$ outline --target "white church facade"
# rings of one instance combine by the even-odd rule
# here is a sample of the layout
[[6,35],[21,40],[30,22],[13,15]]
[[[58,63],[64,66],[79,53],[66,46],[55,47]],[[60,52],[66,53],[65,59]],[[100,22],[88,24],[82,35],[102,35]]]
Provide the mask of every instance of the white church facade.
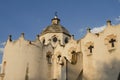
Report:
[[19,38],[19,39],[13,41],[11,35],[9,35],[8,39],[5,46],[4,51],[0,76],[0,80],[120,80],[120,25],[113,25],[112,26],[111,21],[107,21],[106,27],[102,32],[96,33],[91,33],[91,29],[88,29],[86,34],[82,39],[76,40],[75,41],[74,36],[71,35],[67,29],[60,24],[60,20],[56,15],[52,20],[52,21],[51,25],[47,26],[41,33],[41,34],[36,36],[36,40],[32,41],[28,40],[25,39],[25,36],[23,32]]

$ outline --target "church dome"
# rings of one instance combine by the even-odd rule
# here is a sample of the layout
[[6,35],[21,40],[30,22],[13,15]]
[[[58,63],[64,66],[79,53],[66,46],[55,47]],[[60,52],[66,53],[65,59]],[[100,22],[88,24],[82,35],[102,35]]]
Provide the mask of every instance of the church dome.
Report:
[[43,35],[47,33],[63,33],[70,36],[70,34],[68,30],[66,28],[59,24],[60,20],[56,15],[52,20],[52,24],[48,26],[42,31],[41,35]]
[[47,26],[47,28],[46,28],[42,31],[41,35],[43,35],[47,33],[63,33],[69,35],[70,35],[70,34],[66,28],[59,24],[54,24]]

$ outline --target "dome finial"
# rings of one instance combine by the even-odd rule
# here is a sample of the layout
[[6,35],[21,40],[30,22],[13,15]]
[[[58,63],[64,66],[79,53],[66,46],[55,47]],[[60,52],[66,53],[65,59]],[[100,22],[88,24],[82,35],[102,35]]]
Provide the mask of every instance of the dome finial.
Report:
[[57,12],[55,12],[55,15],[53,19],[52,20],[52,24],[59,24],[60,20],[57,15]]

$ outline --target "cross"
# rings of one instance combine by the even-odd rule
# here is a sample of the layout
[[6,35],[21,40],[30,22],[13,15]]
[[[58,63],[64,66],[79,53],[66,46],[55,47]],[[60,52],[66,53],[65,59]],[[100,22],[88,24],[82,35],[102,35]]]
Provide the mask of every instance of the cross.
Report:
[[57,12],[55,12],[55,16],[57,17]]
[[92,48],[93,48],[95,47],[91,45],[87,48],[91,51],[89,52],[92,53]]
[[109,42],[110,44],[111,42],[111,47],[114,47],[114,45],[115,47],[114,42],[116,42],[116,40],[112,38]]

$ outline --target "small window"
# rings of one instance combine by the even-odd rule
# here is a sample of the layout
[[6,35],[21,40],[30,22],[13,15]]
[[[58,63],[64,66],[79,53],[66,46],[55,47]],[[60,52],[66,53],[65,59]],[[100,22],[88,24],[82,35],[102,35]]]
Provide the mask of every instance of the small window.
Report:
[[71,63],[74,64],[78,63],[77,62],[77,53],[74,51],[72,51],[71,55],[72,53],[72,59]]
[[57,38],[55,37],[53,37],[53,42],[57,42]]
[[68,43],[68,37],[65,38],[65,43]]
[[52,54],[49,50],[49,53],[48,51],[46,55],[48,63],[49,64],[53,63],[52,62]]
[[64,63],[62,59],[61,55],[58,55],[57,57],[58,61],[57,59],[58,64],[62,65],[63,67]]
[[61,55],[56,56],[58,57],[58,61],[60,61]]

